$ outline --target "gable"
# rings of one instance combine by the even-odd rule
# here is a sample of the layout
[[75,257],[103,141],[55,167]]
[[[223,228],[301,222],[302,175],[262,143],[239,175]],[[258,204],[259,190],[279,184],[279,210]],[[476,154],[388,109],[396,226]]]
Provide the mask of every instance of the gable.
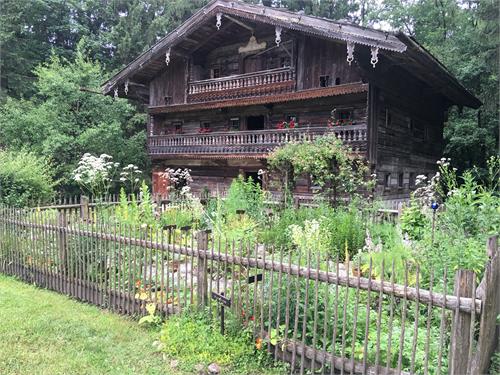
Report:
[[162,73],[171,60],[184,59],[197,54],[204,55],[224,44],[233,43],[241,46],[248,44],[250,35],[256,35],[256,43],[262,43],[258,35],[274,35],[274,40],[265,42],[279,44],[288,35],[302,35],[319,39],[341,42],[344,47],[344,58],[353,60],[362,56],[366,60],[363,65],[376,67],[379,55],[384,55],[398,64],[407,65],[409,74],[418,71],[420,80],[429,72],[434,79],[429,81],[432,86],[436,80],[435,88],[452,103],[477,108],[481,103],[461,85],[442,65],[415,42],[402,34],[395,34],[358,26],[352,24],[299,14],[278,8],[272,8],[245,3],[241,1],[213,0],[176,29],[167,35],[104,84],[102,88],[104,94],[114,94],[122,97],[125,92],[125,86],[141,87]]

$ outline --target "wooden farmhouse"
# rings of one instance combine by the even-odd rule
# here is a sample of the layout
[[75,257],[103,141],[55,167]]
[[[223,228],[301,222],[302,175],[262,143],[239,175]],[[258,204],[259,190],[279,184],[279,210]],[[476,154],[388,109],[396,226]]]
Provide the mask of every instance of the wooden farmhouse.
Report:
[[[394,200],[405,198],[414,186],[416,175],[432,173],[443,149],[443,129],[450,106],[478,108],[481,103],[454,78],[443,65],[413,39],[400,32],[391,33],[274,8],[231,0],[213,0],[104,84],[104,94],[141,100],[148,108],[148,151],[153,163],[153,193],[165,193],[166,183],[162,175],[166,168],[191,168],[194,181],[192,185],[194,191],[225,189],[238,174],[256,177],[259,170],[266,168],[266,158],[271,150],[288,142],[305,140],[333,133],[366,158],[377,178],[376,194]],[[297,183],[296,194],[305,195],[313,193],[310,181],[305,178]]]

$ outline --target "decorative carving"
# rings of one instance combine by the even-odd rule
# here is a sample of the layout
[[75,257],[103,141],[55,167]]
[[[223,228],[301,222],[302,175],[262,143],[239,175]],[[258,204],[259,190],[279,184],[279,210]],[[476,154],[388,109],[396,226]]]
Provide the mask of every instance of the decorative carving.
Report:
[[222,23],[222,12],[221,14],[220,12],[216,14],[216,26],[219,31]]
[[114,92],[114,99],[117,99],[118,97],[118,87],[115,87]]
[[170,58],[171,48],[169,47],[166,52],[165,59],[166,65],[168,66],[170,62]]
[[347,44],[347,61],[350,66],[351,64],[354,59],[353,53],[354,53],[355,46],[354,42],[348,41]]
[[255,51],[265,49],[268,43],[264,42],[258,43],[256,38],[252,35],[249,40],[247,44],[247,45],[239,47],[237,51],[241,54]]
[[378,46],[376,47],[371,47],[371,59],[370,61],[373,67],[374,69],[378,61],[378,54],[379,48]]
[[129,89],[129,80],[127,79],[125,83],[124,88],[125,95],[128,95]]
[[275,29],[275,41],[277,45],[278,46],[279,46],[281,42],[281,38],[282,28],[281,26],[276,26]]

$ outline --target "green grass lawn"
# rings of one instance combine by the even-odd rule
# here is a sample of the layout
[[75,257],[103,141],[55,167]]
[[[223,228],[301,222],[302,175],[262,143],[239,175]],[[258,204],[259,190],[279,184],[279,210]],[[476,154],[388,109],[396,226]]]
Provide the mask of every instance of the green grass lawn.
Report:
[[74,301],[64,296],[28,285],[11,278],[0,275],[0,375],[13,374],[43,375],[70,374],[173,374],[168,361],[163,360],[161,354],[155,353],[151,343],[158,338],[159,333],[139,327],[136,322],[89,305]]

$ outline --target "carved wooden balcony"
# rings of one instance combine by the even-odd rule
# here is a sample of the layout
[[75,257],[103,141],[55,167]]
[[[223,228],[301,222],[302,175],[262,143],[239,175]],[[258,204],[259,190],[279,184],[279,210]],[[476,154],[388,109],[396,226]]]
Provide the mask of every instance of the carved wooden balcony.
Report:
[[148,138],[148,146],[149,154],[153,157],[159,157],[171,155],[235,155],[260,156],[264,157],[275,148],[289,142],[296,142],[311,141],[323,135],[334,134],[357,152],[362,152],[366,151],[367,135],[366,123],[358,125],[349,125],[330,128],[324,127],[317,127],[289,129],[279,129],[252,131],[239,131],[176,135],[152,136]]
[[294,69],[289,67],[256,72],[205,80],[189,82],[188,93],[188,102],[190,103],[232,99],[259,96],[278,94],[287,92],[291,92],[295,90],[295,73]]

